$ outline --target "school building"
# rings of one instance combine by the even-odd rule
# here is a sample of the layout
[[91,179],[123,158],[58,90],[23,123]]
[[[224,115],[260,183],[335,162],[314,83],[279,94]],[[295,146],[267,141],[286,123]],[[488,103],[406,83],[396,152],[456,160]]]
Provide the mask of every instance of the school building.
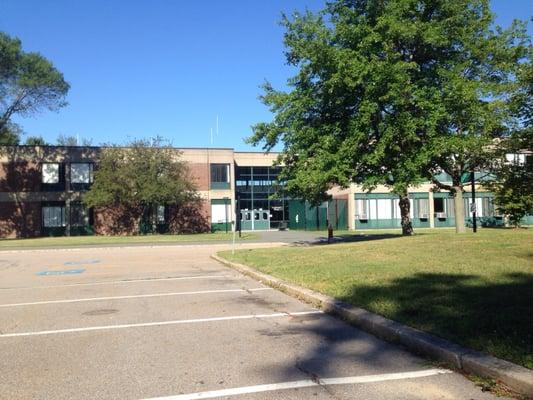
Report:
[[[228,148],[176,148],[176,152],[188,165],[202,200],[192,208],[160,205],[155,212],[159,233],[201,232],[233,229],[233,222],[238,220],[243,230],[295,229],[310,230],[324,230],[330,222],[335,229],[376,229],[400,227],[398,199],[384,187],[378,187],[371,193],[365,193],[357,184],[343,190],[331,190],[332,200],[315,207],[298,199],[273,197],[282,183],[278,182],[279,167],[273,166],[277,153],[241,152]],[[87,209],[82,202],[83,193],[88,190],[93,182],[101,147],[55,146],[0,146],[0,237],[33,237],[54,235],[113,234],[135,234],[143,231],[144,226],[135,223],[126,210],[114,208]],[[412,222],[415,227],[437,228],[454,226],[453,198],[446,192],[435,192],[429,183],[410,190]],[[493,195],[479,186],[476,195],[477,214],[482,226],[502,225],[504,219],[493,205]],[[471,222],[470,195],[467,191],[464,196],[467,223]]]

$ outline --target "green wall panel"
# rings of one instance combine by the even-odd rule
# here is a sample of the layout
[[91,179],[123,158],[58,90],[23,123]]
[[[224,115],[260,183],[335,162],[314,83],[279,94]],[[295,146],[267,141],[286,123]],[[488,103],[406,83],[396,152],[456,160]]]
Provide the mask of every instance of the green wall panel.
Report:
[[[227,223],[227,224],[223,222],[224,223],[212,223],[211,226],[211,232],[224,231],[225,233],[227,225],[227,228],[228,232],[231,231],[232,227],[230,222]],[[244,225],[244,221],[243,223],[243,228],[241,229],[245,230]]]

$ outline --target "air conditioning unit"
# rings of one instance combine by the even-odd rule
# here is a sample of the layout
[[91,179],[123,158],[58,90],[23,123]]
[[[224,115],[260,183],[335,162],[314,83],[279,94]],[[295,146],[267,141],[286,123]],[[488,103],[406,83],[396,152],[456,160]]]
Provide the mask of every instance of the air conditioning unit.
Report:
[[435,212],[435,217],[439,219],[445,219],[446,217],[446,213],[444,212],[437,212],[436,214]]
[[422,219],[428,219],[429,217],[427,213],[422,213],[419,218]]
[[361,220],[368,220],[368,218],[367,214],[359,214],[358,219]]

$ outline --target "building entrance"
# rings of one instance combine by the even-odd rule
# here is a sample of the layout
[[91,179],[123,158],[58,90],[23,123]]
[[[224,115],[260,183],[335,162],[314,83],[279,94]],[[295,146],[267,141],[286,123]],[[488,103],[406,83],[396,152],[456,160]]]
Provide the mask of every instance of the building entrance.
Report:
[[268,210],[256,209],[258,210],[251,210],[245,209],[240,211],[241,224],[242,230],[270,230],[270,214]]

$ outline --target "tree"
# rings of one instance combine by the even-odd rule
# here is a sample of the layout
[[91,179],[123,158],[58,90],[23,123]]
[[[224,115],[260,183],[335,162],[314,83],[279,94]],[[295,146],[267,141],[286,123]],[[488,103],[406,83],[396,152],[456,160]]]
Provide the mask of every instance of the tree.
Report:
[[149,217],[155,230],[157,205],[182,206],[200,199],[189,173],[187,165],[180,159],[180,155],[176,150],[169,147],[164,147],[160,137],[154,140],[138,140],[134,141],[124,148],[115,146],[105,147],[100,155],[93,185],[83,198],[84,203],[89,207],[124,207],[133,214],[139,224],[143,217]]
[[91,139],[81,138],[81,140],[78,136],[70,135],[60,134],[57,139],[57,145],[62,146],[90,146],[92,145],[92,141]]
[[63,74],[56,69],[51,62],[38,53],[32,52],[24,52],[19,39],[11,37],[4,33],[0,32],[0,135],[5,137],[11,135],[11,142],[18,143],[18,137],[14,141],[13,130],[8,129],[12,124],[11,117],[16,114],[23,117],[33,115],[44,109],[55,111],[67,105],[65,98],[70,87],[64,79]]
[[[403,234],[412,233],[407,188],[430,178],[442,188],[462,193],[460,164],[463,169],[473,167],[473,157],[468,157],[473,147],[477,151],[486,141],[486,136],[503,126],[507,113],[501,98],[511,86],[514,63],[524,55],[525,28],[519,24],[506,31],[490,31],[492,20],[487,0],[416,1],[412,0],[337,0],[329,3],[324,11],[316,15],[311,13],[297,14],[291,19],[284,17],[286,55],[288,63],[298,69],[298,74],[288,81],[290,92],[276,91],[266,82],[262,99],[274,114],[273,122],[255,124],[250,142],[254,144],[263,143],[266,150],[270,150],[279,143],[284,143],[280,161],[283,166],[282,175],[287,181],[286,189],[292,194],[319,202],[331,185],[347,186],[353,181],[368,189],[384,183],[399,195]],[[437,172],[444,171],[453,173],[454,180],[459,170],[459,181],[449,185],[439,181]],[[456,218],[459,225],[464,224],[464,218]]]
[[26,145],[37,146],[45,146],[49,144],[44,140],[45,139],[41,136],[29,136],[28,138],[27,136],[25,143]]
[[493,148],[495,143],[508,136],[517,122],[508,98],[516,91],[519,85],[516,79],[521,64],[531,47],[525,24],[516,20],[507,31],[497,27],[493,30],[494,16],[490,11],[487,0],[447,2],[456,9],[454,13],[458,24],[448,37],[449,43],[446,47],[441,69],[437,76],[438,87],[442,95],[441,103],[444,112],[438,123],[438,134],[427,143],[434,150],[432,180],[438,190],[442,189],[450,191],[453,195],[456,232],[461,233],[465,231],[465,214],[463,196],[464,188],[470,185],[468,177],[472,171],[488,169],[492,163],[494,155]]
[[533,57],[530,53],[529,61],[521,64],[517,79],[517,90],[510,99],[510,104],[515,116],[519,119],[520,123],[510,138],[502,141],[496,152],[497,158],[491,168],[494,178],[488,185],[495,195],[495,202],[500,212],[508,216],[510,223],[515,226],[519,226],[520,222],[525,215],[533,215],[533,157],[531,153],[533,149]]
[[[508,217],[511,224],[515,226],[519,226],[522,219],[527,215],[533,215],[533,156],[529,155],[526,159],[526,154],[523,153],[525,149],[533,149],[533,141],[531,135],[525,136],[518,134],[507,140],[501,151],[501,157],[493,167],[494,179],[488,183],[488,187],[495,193],[494,201],[496,206],[500,212]],[[517,157],[513,159],[507,159],[508,154]]]
[[22,130],[19,125],[10,122],[4,125],[0,130],[0,145],[17,145],[19,142],[22,135]]

